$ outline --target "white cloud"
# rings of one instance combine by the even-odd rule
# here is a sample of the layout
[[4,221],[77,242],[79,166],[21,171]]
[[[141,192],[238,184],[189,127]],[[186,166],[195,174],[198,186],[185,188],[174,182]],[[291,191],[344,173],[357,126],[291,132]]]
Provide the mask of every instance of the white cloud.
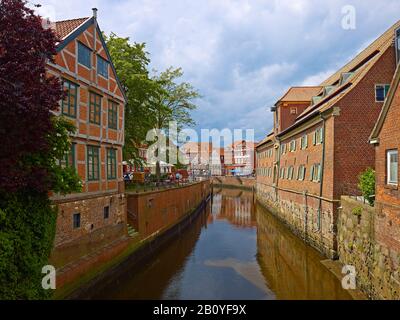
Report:
[[336,70],[329,70],[327,71],[323,71],[313,75],[309,76],[303,80],[304,81],[300,84],[303,86],[317,86],[330,77]]
[[264,134],[271,126],[271,115],[266,109],[292,85],[317,85],[327,78],[369,41],[387,29],[395,20],[399,19],[400,0],[353,0],[357,15],[357,30],[346,31],[341,28],[341,9],[349,0],[209,0],[199,1],[177,0],[125,0],[111,1],[101,0],[77,1],[41,0],[42,4],[53,6],[57,19],[66,19],[91,15],[91,7],[99,7],[99,24],[107,34],[112,31],[123,37],[128,36],[134,41],[147,43],[147,49],[151,53],[152,67],[162,70],[171,65],[184,68],[185,80],[192,82],[200,91],[205,98],[199,102],[199,110],[194,113],[200,128],[230,128],[255,127],[257,135]]

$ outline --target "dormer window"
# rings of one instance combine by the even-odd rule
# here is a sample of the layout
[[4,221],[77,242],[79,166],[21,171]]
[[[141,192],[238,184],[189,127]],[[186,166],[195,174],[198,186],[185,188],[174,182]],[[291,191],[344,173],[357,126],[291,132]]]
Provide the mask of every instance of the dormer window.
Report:
[[329,95],[335,88],[335,86],[326,86],[325,88],[324,86],[323,95],[322,97],[325,97]]
[[354,74],[353,72],[345,72],[347,73],[343,73],[342,72],[340,81],[339,85],[341,85],[346,84],[349,80]]
[[395,38],[396,51],[397,63],[399,63],[400,61],[400,28],[396,30],[396,40]]
[[320,96],[316,96],[312,97],[312,105],[314,105],[321,101],[322,99],[322,97]]

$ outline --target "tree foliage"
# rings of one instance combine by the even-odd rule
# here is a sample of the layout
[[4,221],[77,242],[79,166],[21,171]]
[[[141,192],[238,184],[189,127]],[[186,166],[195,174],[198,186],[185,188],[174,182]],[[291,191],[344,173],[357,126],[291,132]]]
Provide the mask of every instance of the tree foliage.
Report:
[[150,76],[149,67],[150,59],[144,43],[130,43],[129,38],[121,38],[112,33],[106,41],[119,78],[127,94],[128,102],[125,111],[125,137],[124,158],[131,161],[137,165],[142,165],[142,160],[139,156],[139,148],[146,139],[147,133],[154,128],[167,132],[170,121],[175,121],[180,129],[185,126],[193,126],[194,122],[190,114],[197,106],[192,102],[200,96],[190,83],[179,81],[183,74],[182,69],[170,68],[161,73]]
[[145,140],[146,134],[153,126],[151,112],[148,106],[149,97],[157,90],[156,85],[149,77],[148,67],[150,60],[146,51],[144,43],[130,43],[128,38],[122,38],[118,37],[112,32],[109,37],[105,37],[107,45],[118,75],[120,81],[125,90],[128,99],[125,111],[125,136],[124,159],[132,161],[134,165],[142,166],[142,161],[139,155],[139,147]]
[[74,170],[61,167],[57,159],[61,159],[71,146],[70,135],[76,130],[68,120],[54,116],[63,95],[62,87],[59,79],[46,75],[46,66],[56,52],[56,37],[51,30],[43,29],[41,19],[20,0],[1,0],[0,6],[0,138],[2,145],[0,149],[0,299],[36,299],[48,297],[51,293],[43,290],[41,286],[42,267],[46,265],[52,248],[55,230],[56,213],[48,197],[49,191],[67,193],[80,191],[81,187],[80,179]]
[[[181,68],[175,69],[171,67],[165,71],[152,78],[158,85],[159,90],[157,90],[151,98],[149,105],[152,111],[152,113],[154,128],[165,133],[167,136],[170,122],[175,122],[178,131],[185,127],[196,125],[190,113],[198,107],[193,101],[201,96],[199,94],[189,82],[179,82],[179,79],[183,76],[183,72]],[[156,174],[159,179],[161,174],[160,163],[158,160],[156,163]]]
[[186,126],[191,126],[195,125],[195,121],[192,119],[191,112],[197,108],[193,101],[200,96],[199,94],[189,82],[179,82],[179,79],[183,76],[183,72],[181,68],[175,69],[171,67],[164,71],[152,78],[158,85],[160,89],[153,95],[151,100],[150,105],[154,119],[155,128],[167,130],[170,122],[176,122],[179,130]]
[[358,186],[364,197],[369,203],[372,207],[373,206],[375,201],[374,197],[375,193],[375,171],[371,168],[369,168],[359,176],[359,182]]

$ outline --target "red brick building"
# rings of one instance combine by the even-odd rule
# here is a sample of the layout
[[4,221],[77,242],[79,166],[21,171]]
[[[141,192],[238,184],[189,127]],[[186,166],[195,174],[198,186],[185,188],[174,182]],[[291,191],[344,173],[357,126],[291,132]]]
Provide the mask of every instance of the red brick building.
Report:
[[255,143],[250,141],[240,140],[241,141],[236,141],[231,145],[227,146],[225,152],[232,155],[230,163],[226,162],[227,166],[226,175],[247,176],[252,175],[255,171]]
[[72,137],[73,143],[71,150],[62,161],[63,165],[75,167],[82,180],[83,186],[83,193],[64,196],[54,194],[53,199],[59,208],[55,244],[56,248],[73,243],[76,239],[91,241],[98,239],[114,238],[123,234],[126,228],[126,206],[124,194],[124,185],[122,173],[122,148],[124,144],[124,110],[126,99],[115,70],[100,29],[97,23],[97,10],[93,9],[94,17],[55,22],[55,31],[60,40],[57,46],[57,54],[55,58],[55,63],[49,63],[47,68],[48,74],[58,77],[62,80],[66,94],[65,99],[60,102],[60,108],[58,114],[70,120],[77,128],[76,134]]
[[[367,168],[375,166],[375,150],[368,142],[370,134],[380,113],[396,68],[396,50],[394,44],[395,32],[400,26],[398,22],[342,68],[317,87],[293,88],[272,108],[275,120],[274,135],[270,135],[257,149],[259,162],[263,166],[262,174],[257,176],[257,190],[259,200],[269,207],[297,233],[322,252],[331,257],[335,257],[337,248],[336,230],[338,210],[341,195],[357,195],[359,191],[357,187],[359,174]],[[261,157],[273,149],[274,155],[268,158]],[[295,105],[299,114],[294,118]]]
[[[400,148],[400,129],[399,125],[400,113],[400,67],[398,66],[395,76],[391,84],[390,90],[379,118],[370,139],[371,143],[376,146],[376,201],[375,205],[376,209],[375,224],[375,237],[377,242],[386,247],[390,248],[395,252],[400,253],[400,202],[399,179],[399,160],[398,155]],[[396,42],[398,54],[397,59],[400,59],[400,28],[397,32],[398,37]]]

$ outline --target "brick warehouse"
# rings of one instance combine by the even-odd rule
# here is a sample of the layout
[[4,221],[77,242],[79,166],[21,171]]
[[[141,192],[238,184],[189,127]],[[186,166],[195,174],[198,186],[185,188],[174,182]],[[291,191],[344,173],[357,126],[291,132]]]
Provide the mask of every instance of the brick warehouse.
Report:
[[122,171],[122,149],[124,142],[124,109],[126,100],[97,21],[97,9],[93,9],[93,17],[56,22],[52,27],[59,38],[55,63],[48,63],[48,74],[62,78],[66,96],[60,103],[59,115],[68,118],[75,124],[77,131],[72,138],[73,142],[71,150],[62,162],[63,165],[75,167],[83,182],[83,193],[64,196],[54,194],[52,199],[59,208],[56,231],[55,250],[73,245],[76,240],[83,242],[110,241],[126,233],[126,204]]
[[274,130],[257,148],[257,198],[291,227],[293,231],[326,255],[333,258],[337,256],[337,218],[341,195],[357,195],[359,191],[357,187],[359,174],[367,168],[375,166],[375,150],[367,141],[380,113],[395,71],[396,63],[395,32],[400,26],[399,21],[352,60],[317,87],[293,87],[272,109],[274,116]]
[[[376,146],[376,204],[375,202],[376,212],[374,224],[375,239],[379,244],[391,249],[395,253],[400,254],[400,203],[399,180],[399,167],[398,154],[400,147],[400,131],[398,122],[400,118],[400,64],[398,64],[397,70],[380,116],[369,141]],[[400,57],[400,30],[399,28],[397,41],[398,45],[397,60],[399,63]],[[397,260],[394,265],[399,265]]]

